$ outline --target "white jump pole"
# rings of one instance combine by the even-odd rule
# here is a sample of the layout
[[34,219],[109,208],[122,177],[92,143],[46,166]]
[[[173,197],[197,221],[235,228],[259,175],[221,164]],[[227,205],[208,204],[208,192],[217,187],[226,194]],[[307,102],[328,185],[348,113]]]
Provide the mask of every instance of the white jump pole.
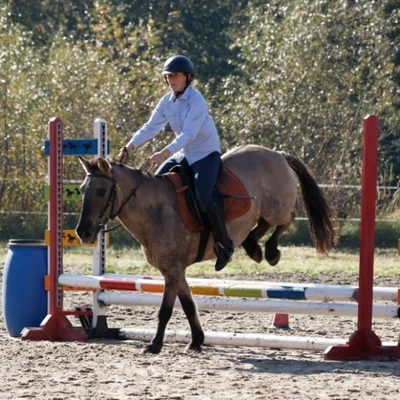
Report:
[[[195,302],[199,310],[253,312],[277,313],[342,316],[357,316],[358,308],[358,304],[344,303],[308,302],[260,299],[238,298],[223,297],[195,296]],[[119,292],[100,292],[97,299],[107,305],[136,306],[147,306],[160,307],[162,296],[158,294],[151,294]],[[374,305],[373,310],[374,316],[380,318],[396,318],[399,314],[399,308],[394,305]],[[178,298],[175,303],[175,307],[181,308]]]
[[[341,345],[345,345],[347,341],[344,339],[334,339],[315,337],[283,336],[268,335],[264,334],[244,333],[216,332],[212,331],[206,331],[204,345],[219,346],[226,346],[237,347],[237,346],[280,349],[311,350],[318,351],[323,351],[330,346]],[[127,340],[136,340],[150,342],[153,338],[155,334],[155,330],[150,329],[130,328],[125,328],[120,330],[120,338]],[[191,333],[186,331],[180,330],[175,331],[171,330],[167,330],[165,334],[165,342],[190,343],[191,339]],[[396,345],[394,342],[387,345]]]
[[[92,269],[94,275],[100,276],[104,274],[106,270],[106,236],[104,230],[100,230],[97,237],[97,244],[93,252],[93,265]],[[96,118],[93,126],[94,134],[94,138],[97,139],[97,157],[107,158],[107,124],[104,119]],[[93,313],[92,328],[96,328],[98,325],[98,320],[100,316],[105,317],[106,316],[105,307],[100,304],[97,300],[98,295],[102,289],[99,287],[93,295],[92,311]],[[103,229],[107,229],[106,225]]]

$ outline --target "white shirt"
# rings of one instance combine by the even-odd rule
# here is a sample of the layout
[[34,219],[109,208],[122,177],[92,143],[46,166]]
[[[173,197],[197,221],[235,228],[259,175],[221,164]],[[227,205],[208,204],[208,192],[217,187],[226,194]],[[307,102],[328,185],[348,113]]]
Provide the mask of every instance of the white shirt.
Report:
[[213,119],[209,114],[207,102],[201,93],[190,85],[177,100],[173,91],[163,96],[156,107],[147,123],[139,130],[134,134],[130,142],[136,147],[151,139],[168,123],[169,123],[176,136],[174,140],[166,147],[172,154],[179,152],[183,153],[189,163],[192,164],[197,161],[216,151],[221,153],[219,136]]

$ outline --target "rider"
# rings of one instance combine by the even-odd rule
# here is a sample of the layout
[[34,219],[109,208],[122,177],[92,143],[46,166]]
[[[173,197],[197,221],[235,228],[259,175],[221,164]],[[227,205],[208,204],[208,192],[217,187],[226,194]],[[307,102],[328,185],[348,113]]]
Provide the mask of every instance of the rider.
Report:
[[151,162],[162,165],[156,170],[156,175],[160,175],[169,171],[176,165],[186,165],[191,167],[194,179],[194,186],[201,211],[206,214],[215,238],[217,258],[215,267],[217,271],[222,270],[231,259],[234,249],[234,245],[228,235],[224,220],[224,212],[223,201],[214,190],[218,175],[222,168],[221,153],[219,136],[214,122],[209,113],[207,103],[202,94],[191,86],[195,73],[194,67],[190,59],[181,55],[176,55],[167,59],[161,72],[172,91],[163,96],[152,113],[150,118],[133,136],[126,146],[120,150],[119,159],[124,162],[131,151],[153,137],[168,123],[176,135],[175,139],[163,149],[153,154],[150,158]]

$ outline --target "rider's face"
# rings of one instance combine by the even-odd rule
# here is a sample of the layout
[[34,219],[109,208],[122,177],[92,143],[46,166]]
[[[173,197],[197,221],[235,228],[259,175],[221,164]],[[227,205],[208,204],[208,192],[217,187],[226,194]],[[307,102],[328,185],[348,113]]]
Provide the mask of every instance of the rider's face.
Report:
[[180,92],[183,91],[186,85],[186,76],[183,72],[179,72],[177,73],[173,73],[166,75],[168,84],[172,91],[176,92]]

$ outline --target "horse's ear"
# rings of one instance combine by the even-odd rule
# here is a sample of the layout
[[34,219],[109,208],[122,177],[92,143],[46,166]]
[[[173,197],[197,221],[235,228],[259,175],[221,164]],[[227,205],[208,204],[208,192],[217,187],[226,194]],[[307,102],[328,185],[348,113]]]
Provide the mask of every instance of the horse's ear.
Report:
[[90,173],[89,161],[83,157],[82,156],[78,156],[78,158],[81,164],[87,173]]
[[102,158],[98,158],[97,161],[98,168],[99,168],[101,172],[102,172],[107,176],[111,177],[111,170],[112,166],[111,165],[106,159]]

